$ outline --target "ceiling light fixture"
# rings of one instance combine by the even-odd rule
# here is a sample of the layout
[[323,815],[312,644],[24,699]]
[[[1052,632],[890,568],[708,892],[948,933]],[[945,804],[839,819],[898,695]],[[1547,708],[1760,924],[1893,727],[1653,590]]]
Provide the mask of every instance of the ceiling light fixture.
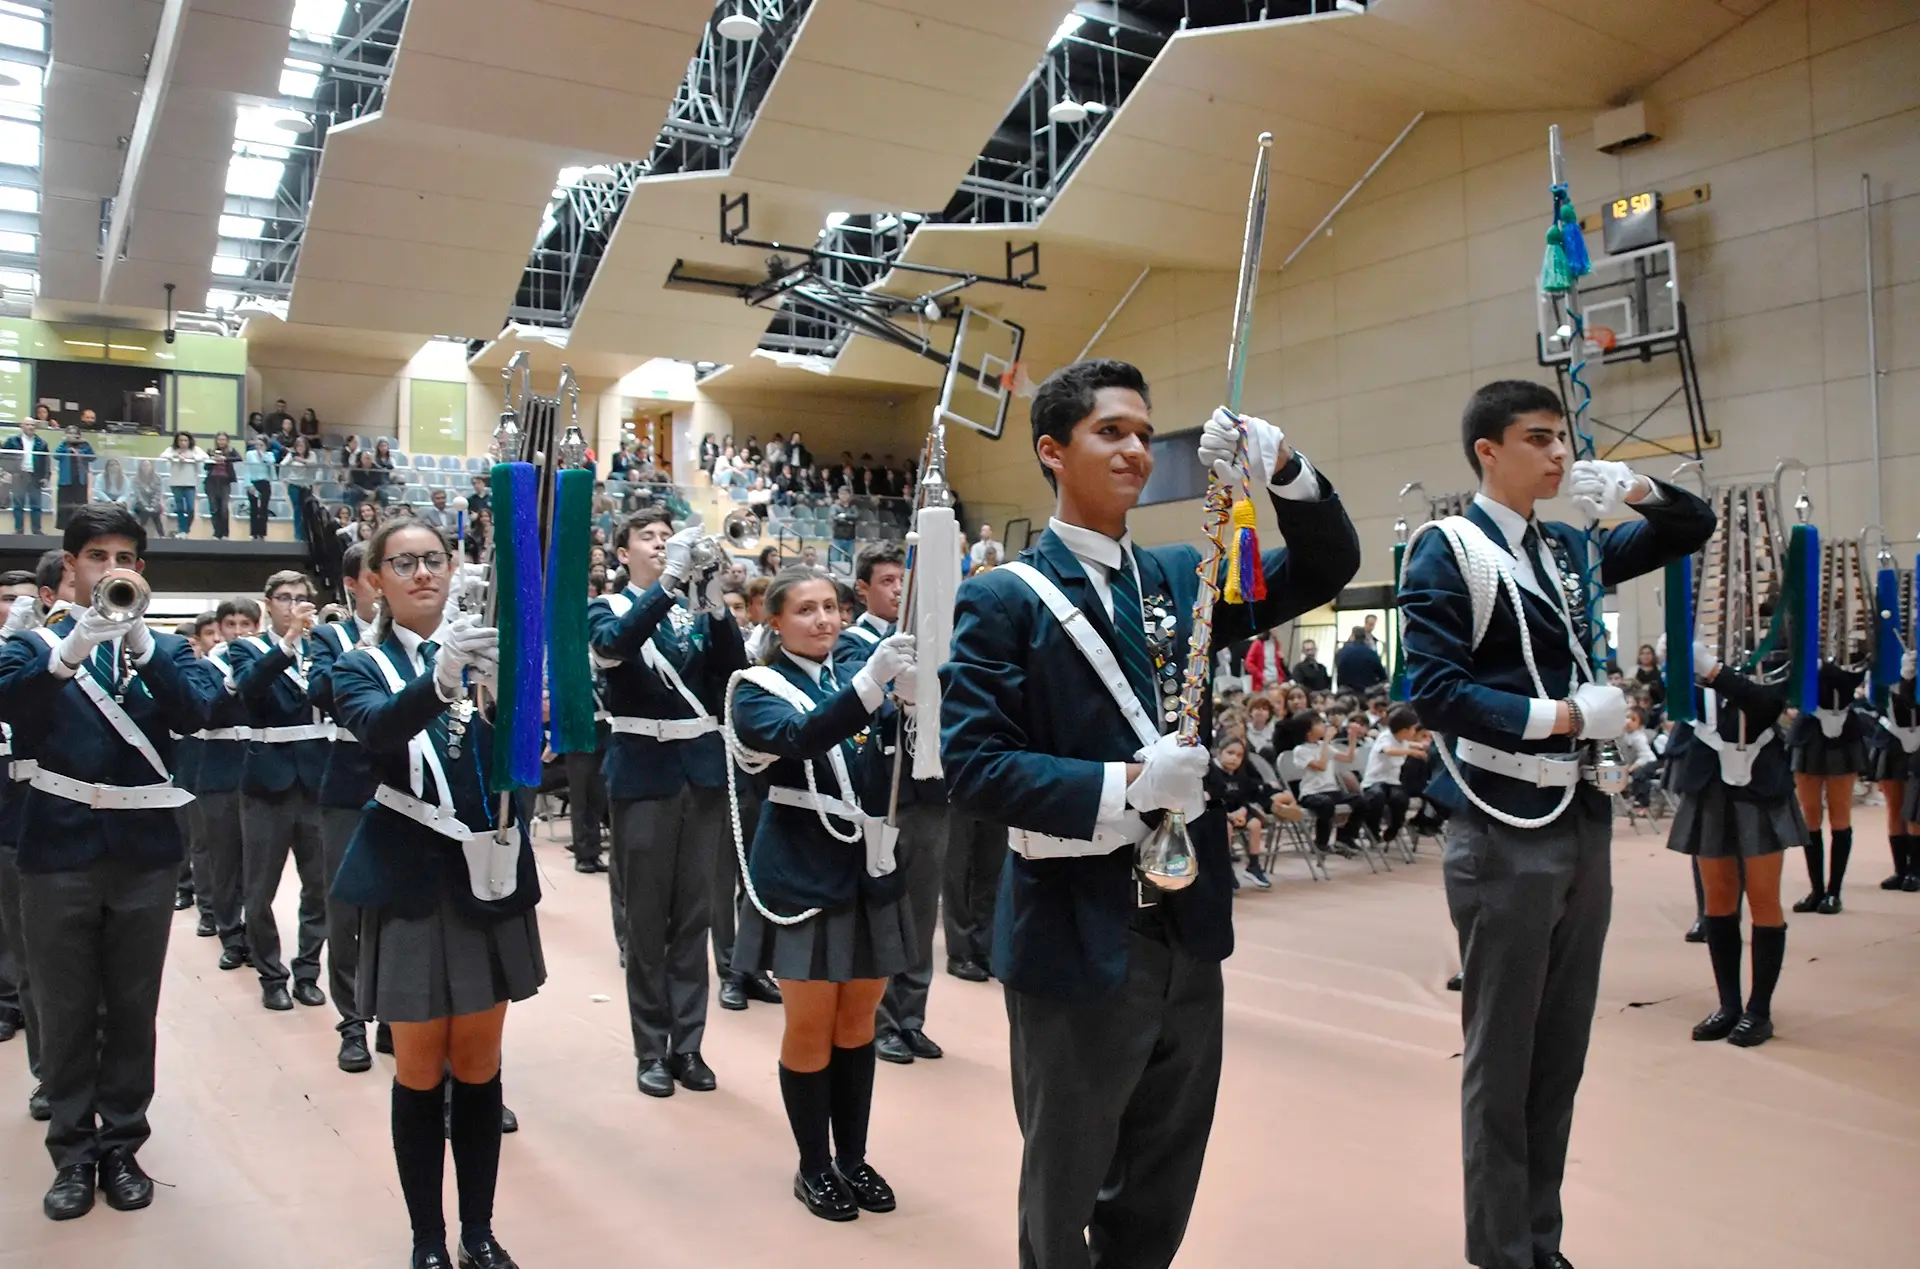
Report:
[[1352,14],[1364,14],[1366,10],[1365,4],[1358,0],[1336,0],[1335,7],[1341,11]]
[[1048,111],[1048,117],[1051,122],[1058,124],[1075,124],[1083,122],[1088,116],[1088,107],[1075,99],[1069,94],[1051,106]]
[[1103,102],[1095,101],[1089,101],[1082,104],[1087,114],[1095,116],[1102,116],[1108,113],[1110,107]]
[[287,114],[275,118],[271,125],[274,129],[296,135],[310,132],[314,129],[312,121],[305,116],[297,114]]
[[716,31],[722,38],[739,42],[749,42],[759,39],[763,33],[762,24],[748,11],[744,0],[741,6],[720,19],[716,26]]

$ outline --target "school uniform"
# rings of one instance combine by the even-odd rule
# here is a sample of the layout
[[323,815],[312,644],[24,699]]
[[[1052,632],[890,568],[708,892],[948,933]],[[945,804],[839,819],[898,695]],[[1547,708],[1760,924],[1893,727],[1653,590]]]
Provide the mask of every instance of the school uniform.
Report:
[[[243,772],[241,805],[243,830],[246,923],[249,953],[264,990],[285,984],[289,978],[317,987],[327,930],[327,875],[317,798],[331,750],[332,730],[310,696],[311,674],[326,675],[337,646],[307,634],[296,643],[297,656],[288,654],[276,637],[251,636],[230,644],[236,689],[247,708],[250,731]],[[297,946],[291,969],[282,959],[279,932],[272,908],[290,851],[300,880]]]
[[[31,976],[27,968],[21,908],[21,882],[17,862],[19,823],[24,801],[23,783],[34,765],[26,754],[15,755],[12,729],[0,723],[0,769],[4,769],[5,781],[0,783],[0,1021],[24,1035],[29,1071],[37,1080],[40,1073],[38,1031],[33,1005]],[[15,769],[22,770],[16,782]]]
[[[1453,525],[1499,587],[1476,634],[1476,608],[1445,528],[1420,532],[1406,555],[1400,592],[1410,701],[1435,734],[1436,766],[1426,789],[1428,800],[1451,810],[1444,851],[1444,880],[1462,954],[1465,1051],[1462,1080],[1467,1259],[1481,1269],[1529,1269],[1559,1252],[1562,1222],[1560,1192],[1576,1092],[1583,1072],[1611,903],[1611,800],[1582,779],[1573,738],[1550,735],[1559,702],[1589,677],[1583,536],[1565,523],[1530,521],[1481,494]],[[1702,549],[1715,526],[1714,514],[1700,497],[1658,482],[1655,495],[1635,506],[1640,518],[1595,533],[1602,583],[1611,587]],[[1548,820],[1533,828],[1518,828],[1499,817]],[[1503,578],[1508,572],[1519,591],[1519,612]],[[1462,790],[1448,763],[1468,782]]]
[[510,860],[493,860],[478,882],[466,851],[470,834],[488,834],[496,822],[497,800],[487,794],[483,774],[491,752],[491,726],[477,713],[462,723],[439,694],[431,672],[438,644],[397,625],[377,647],[356,649],[335,659],[329,684],[335,718],[363,747],[377,779],[375,796],[364,808],[332,886],[331,896],[361,911],[357,1005],[364,1014],[392,1022],[425,1022],[485,1011],[504,1001],[523,1001],[536,993],[547,976],[534,909],[541,895],[525,818],[513,815]]
[[624,937],[629,1018],[636,1058],[642,1066],[700,1052],[708,1005],[707,945],[714,903],[715,856],[727,840],[726,759],[715,717],[730,674],[746,665],[740,631],[729,613],[691,615],[675,592],[656,584],[642,592],[632,588],[593,600],[588,609],[591,648],[603,671],[610,733],[602,770],[612,808],[612,837]]
[[[897,856],[916,935],[911,965],[891,978],[876,1015],[880,1039],[897,1036],[913,1037],[914,1056],[939,1056],[939,1049],[923,1036],[933,973],[933,942],[947,870],[950,813],[944,783],[941,779],[912,779],[912,738],[908,739],[899,795]],[[850,683],[855,673],[866,665],[880,641],[896,631],[894,625],[866,612],[840,635],[832,650],[833,671],[839,682]],[[891,771],[899,720],[898,705],[888,705],[875,720],[891,798]]]
[[37,764],[21,796],[17,852],[26,958],[36,1009],[44,1087],[53,1109],[46,1140],[56,1169],[95,1164],[113,1153],[136,1153],[149,1136],[147,1109],[154,1092],[156,1016],[183,842],[172,810],[192,796],[170,784],[171,733],[199,731],[221,688],[180,636],[152,631],[152,646],[129,682],[122,682],[119,641],[104,643],[71,675],[60,668],[55,650],[73,623],[66,617],[0,646],[0,715]]
[[1400,780],[1408,755],[1387,753],[1390,748],[1407,748],[1383,729],[1371,749],[1361,780],[1363,813],[1368,825],[1381,842],[1390,841],[1398,836],[1411,798]]
[[1868,767],[1866,749],[1869,716],[1855,708],[1856,695],[1866,676],[1866,671],[1848,671],[1823,660],[1817,674],[1815,710],[1802,712],[1789,729],[1787,739],[1793,772],[1822,778],[1866,773]]
[[328,889],[326,904],[326,944],[329,992],[340,1018],[336,1028],[342,1038],[363,1037],[372,1012],[359,1005],[358,986],[361,912],[355,906],[330,893],[367,803],[372,799],[379,782],[370,753],[353,732],[338,723],[332,673],[340,658],[360,646],[371,625],[353,615],[316,628],[313,639],[327,650],[308,671],[310,702],[335,720],[317,799],[323,849],[323,873]]
[[1795,795],[1787,748],[1779,724],[1787,702],[1783,690],[1752,680],[1723,665],[1710,685],[1701,690],[1715,698],[1711,715],[1689,724],[1690,742],[1676,754],[1670,784],[1680,803],[1670,828],[1669,849],[1700,858],[1752,858],[1802,846],[1807,841],[1807,826]]
[[1008,850],[1009,831],[1004,824],[997,824],[950,806],[948,814],[948,865],[940,902],[949,972],[959,971],[961,976],[979,979],[990,971],[997,899]]
[[203,863],[209,908],[222,946],[221,968],[237,969],[250,961],[245,918],[245,852],[241,801],[246,752],[251,733],[246,702],[236,692],[233,675],[232,644],[220,644],[201,660],[206,672],[220,681],[222,692],[210,707],[206,726],[192,734],[186,770],[196,799],[190,804],[191,822]]
[[[1904,827],[1920,821],[1920,702],[1916,702],[1915,679],[1901,678],[1888,695],[1886,706],[1870,731],[1870,776],[1878,783],[1894,782],[1901,786],[1896,795]],[[1904,832],[1889,834],[1895,872],[1880,884],[1882,889],[1920,891],[1920,840]]]
[[[1296,794],[1300,807],[1316,816],[1316,846],[1324,850],[1332,837],[1337,809],[1345,805],[1354,811],[1340,832],[1340,841],[1349,846],[1356,840],[1361,821],[1361,798],[1347,789],[1341,778],[1342,771],[1351,771],[1350,751],[1347,745],[1327,742],[1304,742],[1292,749],[1292,757],[1301,774]],[[1318,770],[1309,764],[1324,762]]]
[[[1009,848],[996,907],[993,970],[1006,987],[1016,1114],[1025,1138],[1020,1193],[1020,1262],[1024,1269],[1078,1269],[1112,1257],[1140,1266],[1165,1266],[1178,1250],[1196,1189],[1217,1092],[1221,1057],[1222,961],[1231,952],[1233,875],[1224,817],[1210,812],[1189,823],[1199,874],[1187,889],[1161,894],[1136,877],[1133,848],[1149,829],[1125,804],[1125,766],[1144,745],[1143,728],[1172,729],[1196,597],[1199,551],[1186,545],[1145,548],[1055,519],[1019,562],[1058,592],[1073,626],[1090,629],[1115,662],[1114,683],[1095,670],[1030,575],[1010,564],[966,580],[959,589],[951,660],[943,667],[942,744],[948,790],[957,811],[1009,826]],[[1329,484],[1300,459],[1273,482],[1273,504],[1282,536],[1302,549],[1265,552],[1266,600],[1214,608],[1214,641],[1220,645],[1271,628],[1334,598],[1358,568],[1360,553],[1353,527]],[[1211,734],[1210,703],[1204,693],[1199,733]]]

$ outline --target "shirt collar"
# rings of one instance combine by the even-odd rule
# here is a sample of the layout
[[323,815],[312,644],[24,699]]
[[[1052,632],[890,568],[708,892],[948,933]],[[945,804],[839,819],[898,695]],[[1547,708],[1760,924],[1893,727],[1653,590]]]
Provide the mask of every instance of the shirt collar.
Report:
[[[392,635],[399,640],[403,648],[417,665],[420,660],[420,647],[428,638],[396,623],[391,626]],[[434,642],[441,643],[445,628],[443,623],[442,627],[438,628],[431,637]]]
[[1474,497],[1474,505],[1480,508],[1494,523],[1501,533],[1510,552],[1519,558],[1524,536],[1532,521],[1481,492]]
[[824,664],[804,657],[783,646],[782,651],[785,656],[805,673],[810,683],[818,685],[820,681],[822,671],[826,668]]
[[1096,564],[1108,573],[1120,568],[1123,556],[1132,567],[1137,578],[1139,570],[1133,560],[1133,550],[1130,529],[1117,541],[1096,530],[1067,523],[1054,516],[1048,523],[1051,529],[1083,564]]
[[862,613],[858,620],[876,633],[886,635],[891,623],[878,618],[873,612],[869,611]]

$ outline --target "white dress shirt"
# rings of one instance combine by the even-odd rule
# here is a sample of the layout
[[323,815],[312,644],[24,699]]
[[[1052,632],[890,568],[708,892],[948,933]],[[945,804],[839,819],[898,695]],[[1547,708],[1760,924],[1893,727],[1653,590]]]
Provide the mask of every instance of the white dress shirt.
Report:
[[[885,689],[863,667],[852,676],[851,684],[855,689],[864,707],[870,712],[877,710],[885,698]],[[783,646],[782,651],[786,657],[803,671],[812,683],[819,684],[822,672],[827,668],[825,664],[805,657]],[[835,673],[834,679],[837,683],[840,677]]]

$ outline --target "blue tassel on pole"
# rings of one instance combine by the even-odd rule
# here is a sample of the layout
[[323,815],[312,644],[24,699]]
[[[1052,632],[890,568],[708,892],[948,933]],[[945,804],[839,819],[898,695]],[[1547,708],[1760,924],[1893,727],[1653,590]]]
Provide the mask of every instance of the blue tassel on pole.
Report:
[[1899,681],[1902,650],[1899,633],[1900,615],[1900,587],[1898,570],[1890,567],[1879,570],[1876,577],[1876,633],[1872,669],[1872,698],[1877,708],[1886,709],[1888,695]]
[[[496,519],[495,578],[499,589],[498,617],[502,631],[500,679],[495,720],[494,792],[540,786],[540,759],[543,741],[542,707],[545,631],[543,568],[538,531],[538,472],[531,463],[497,464],[493,482],[496,510],[505,512]],[[504,509],[496,495],[507,493]]]
[[1668,716],[1676,722],[1691,722],[1697,717],[1692,662],[1692,647],[1695,636],[1693,618],[1693,556],[1687,556],[1666,566],[1664,582],[1665,597],[1664,626],[1667,643],[1667,661],[1664,671]]
[[1569,199],[1560,205],[1558,217],[1562,231],[1562,243],[1570,271],[1575,278],[1584,277],[1591,271],[1591,261],[1578,216]]

